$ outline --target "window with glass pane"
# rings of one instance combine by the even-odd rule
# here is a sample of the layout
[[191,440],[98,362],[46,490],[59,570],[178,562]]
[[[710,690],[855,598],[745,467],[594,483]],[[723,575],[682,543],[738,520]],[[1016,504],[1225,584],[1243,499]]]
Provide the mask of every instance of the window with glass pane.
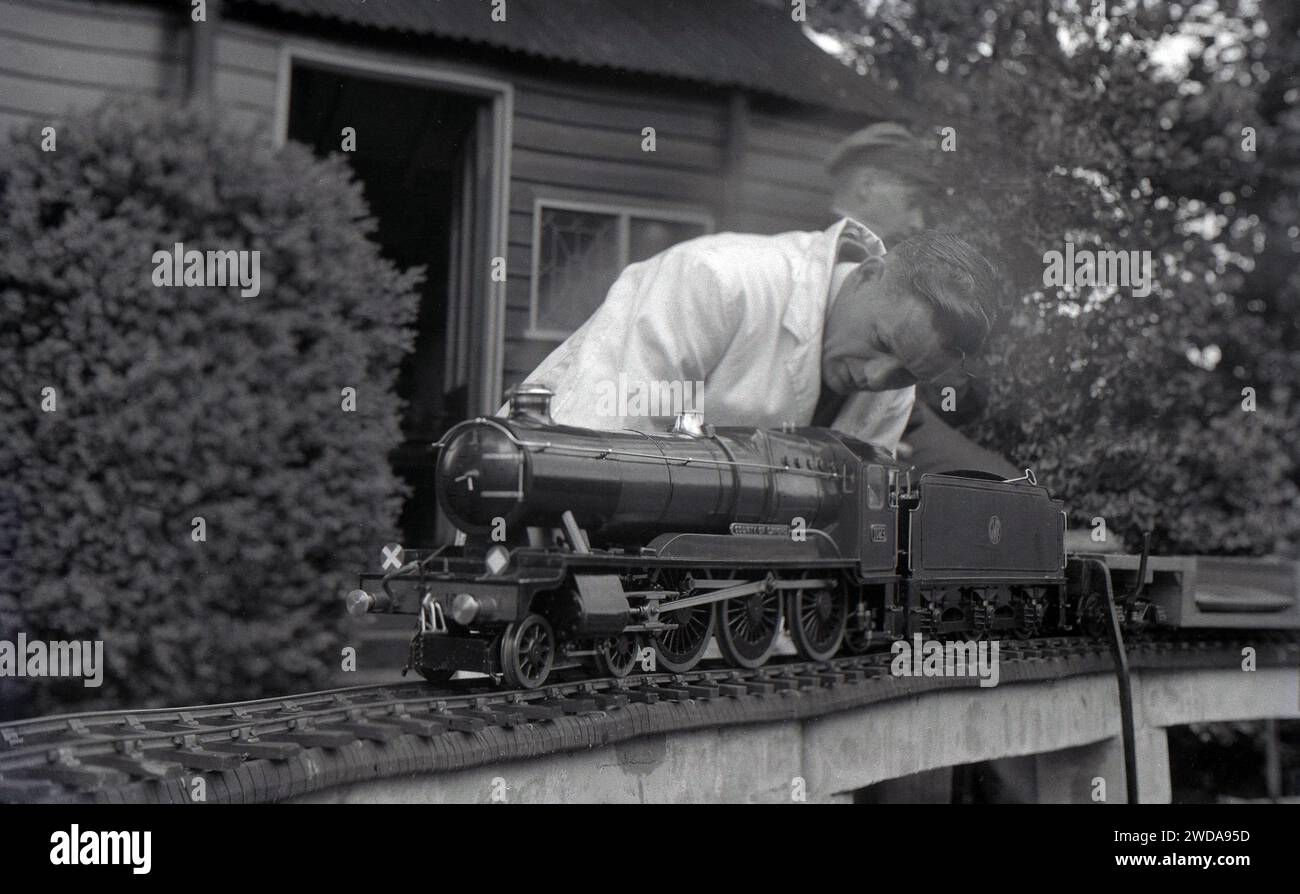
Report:
[[537,275],[537,327],[548,330],[571,331],[579,327],[602,302],[608,289],[621,270],[619,227],[619,215],[543,207],[541,216],[540,249]]
[[537,268],[534,272],[536,290],[533,327],[544,335],[557,337],[575,330],[599,307],[616,278],[628,264],[644,260],[678,243],[707,233],[710,227],[700,222],[663,219],[629,210],[594,208],[571,208],[543,205],[540,209]]

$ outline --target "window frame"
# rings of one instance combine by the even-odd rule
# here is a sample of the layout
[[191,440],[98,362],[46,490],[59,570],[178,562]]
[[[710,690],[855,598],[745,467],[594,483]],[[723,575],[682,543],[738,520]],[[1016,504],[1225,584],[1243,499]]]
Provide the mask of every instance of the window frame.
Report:
[[523,335],[526,339],[559,343],[569,337],[573,331],[539,326],[538,320],[540,280],[539,271],[541,255],[543,210],[550,209],[583,212],[617,217],[619,272],[627,267],[630,244],[631,221],[635,218],[661,222],[694,224],[703,227],[705,234],[714,233],[714,216],[706,212],[687,208],[661,207],[614,202],[595,202],[546,197],[537,197],[533,202],[528,326]]

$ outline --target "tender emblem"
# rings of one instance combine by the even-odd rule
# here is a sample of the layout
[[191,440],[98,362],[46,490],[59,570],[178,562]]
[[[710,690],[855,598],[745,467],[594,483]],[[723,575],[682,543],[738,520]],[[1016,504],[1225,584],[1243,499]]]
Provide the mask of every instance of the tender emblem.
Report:
[[988,535],[990,543],[995,545],[1000,542],[1002,535],[1002,523],[999,515],[994,514],[990,516],[988,524]]

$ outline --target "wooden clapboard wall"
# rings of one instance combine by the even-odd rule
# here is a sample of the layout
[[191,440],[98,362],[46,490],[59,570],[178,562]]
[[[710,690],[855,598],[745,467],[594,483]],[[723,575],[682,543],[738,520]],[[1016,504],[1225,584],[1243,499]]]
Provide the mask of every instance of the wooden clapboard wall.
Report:
[[[282,49],[286,44],[364,55],[390,64],[456,66],[512,83],[514,92],[503,382],[507,387],[525,376],[557,343],[527,336],[530,301],[534,202],[540,198],[707,213],[717,228],[767,233],[828,226],[829,193],[822,162],[840,138],[868,122],[860,118],[787,102],[647,77],[611,78],[558,66],[545,70],[504,53],[489,62],[462,63],[446,49],[420,54],[370,46],[362,29],[346,43],[226,18],[216,38],[215,96],[243,123],[261,122],[269,134],[275,116]],[[0,129],[53,120],[69,110],[91,107],[110,95],[180,96],[183,92],[188,37],[184,11],[126,2],[73,2],[69,0],[0,0]],[[656,129],[656,152],[641,151],[642,127]]]

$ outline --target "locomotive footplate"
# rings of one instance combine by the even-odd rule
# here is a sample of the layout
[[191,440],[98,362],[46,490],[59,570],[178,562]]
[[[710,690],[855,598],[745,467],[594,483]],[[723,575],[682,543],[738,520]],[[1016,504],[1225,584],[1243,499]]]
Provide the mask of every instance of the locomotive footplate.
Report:
[[450,636],[443,633],[415,633],[410,646],[410,664],[412,668],[434,671],[453,671],[460,670],[491,674],[500,673],[500,637],[486,637]]

